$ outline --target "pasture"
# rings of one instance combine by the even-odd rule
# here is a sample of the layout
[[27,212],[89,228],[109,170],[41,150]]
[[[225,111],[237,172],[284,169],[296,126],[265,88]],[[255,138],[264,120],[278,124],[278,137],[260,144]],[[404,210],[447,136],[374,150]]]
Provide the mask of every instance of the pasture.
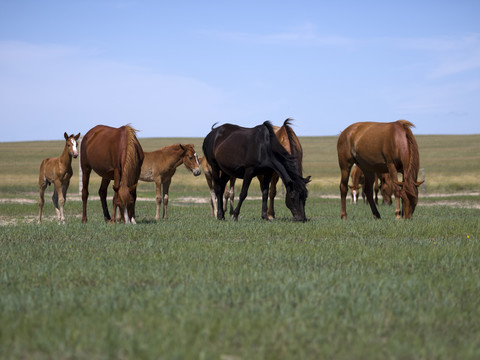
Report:
[[[52,187],[47,188],[43,225],[36,225],[38,213],[38,169],[43,158],[61,154],[62,141],[42,142],[0,143],[0,358],[65,358],[94,359],[117,358],[220,359],[453,359],[476,359],[480,357],[480,135],[466,136],[417,136],[420,153],[420,167],[425,170],[426,186],[420,189],[419,203],[411,221],[395,220],[394,207],[378,206],[382,220],[374,220],[367,205],[347,203],[348,221],[340,220],[339,171],[336,155],[336,137],[304,137],[300,139],[304,149],[304,175],[312,175],[306,207],[307,223],[294,223],[278,189],[276,205],[277,219],[271,222],[262,221],[258,185],[254,179],[238,221],[218,221],[209,216],[208,191],[204,176],[195,177],[181,166],[173,178],[170,190],[169,219],[155,222],[154,184],[139,182],[136,226],[104,224],[99,200],[95,196],[101,180],[92,174],[88,207],[89,224],[81,224],[82,207],[78,190],[78,158],[72,162],[74,171],[65,206],[66,225],[58,225],[51,200]],[[145,151],[150,151],[175,142],[193,143],[200,156],[202,139],[139,139]]]

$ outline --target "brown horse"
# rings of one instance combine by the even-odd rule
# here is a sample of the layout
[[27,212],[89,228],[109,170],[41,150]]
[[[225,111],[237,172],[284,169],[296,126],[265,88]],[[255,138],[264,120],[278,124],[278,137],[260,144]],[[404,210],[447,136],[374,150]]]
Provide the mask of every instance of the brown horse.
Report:
[[[340,192],[341,196],[341,218],[346,219],[346,197],[348,190],[348,180],[351,168],[354,163],[358,165],[365,175],[365,185],[364,190],[373,214],[375,218],[381,218],[373,199],[373,184],[376,173],[389,173],[390,177],[394,183],[394,191],[397,202],[396,215],[399,219],[403,213],[405,219],[411,218],[418,201],[418,186],[423,182],[417,182],[419,166],[419,156],[417,143],[410,128],[415,126],[406,120],[400,120],[390,123],[361,122],[352,124],[340,134],[337,144],[338,159],[341,172]],[[398,181],[398,173],[402,173],[403,181]],[[402,198],[402,212],[400,210],[399,198]]]
[[168,193],[172,178],[176,171],[176,168],[182,164],[196,176],[201,174],[199,161],[193,144],[173,144],[152,152],[144,152],[144,157],[139,180],[147,182],[155,182],[156,188],[156,220],[160,220],[160,208],[163,199],[163,219],[167,219]]
[[[297,170],[302,177],[303,171],[302,161],[303,159],[303,150],[300,142],[290,125],[293,119],[287,118],[281,127],[273,126],[275,134],[281,144],[294,159]],[[270,185],[269,199],[268,218],[271,220],[275,218],[274,201],[277,192],[276,190],[276,186],[280,176],[274,171]],[[261,183],[263,180],[262,176],[258,176]]]
[[80,133],[74,136],[73,134],[69,136],[66,132],[64,133],[65,145],[62,153],[59,157],[51,158],[47,158],[43,160],[40,167],[39,180],[40,195],[39,204],[39,216],[38,223],[41,224],[42,220],[42,215],[44,203],[44,194],[46,187],[53,182],[55,186],[52,200],[56,210],[59,222],[61,223],[65,223],[64,206],[66,199],[66,195],[73,172],[71,164],[72,158],[76,158],[78,156],[77,145],[77,141],[80,137]]
[[[202,156],[200,160],[201,167],[203,168],[205,177],[210,191],[210,200],[211,216],[217,216],[217,201],[214,189],[213,179],[212,174],[212,170],[211,166],[207,163],[206,157]],[[236,180],[235,176],[229,179],[230,183],[230,187],[225,187],[224,198],[225,199],[224,206],[224,212],[226,212],[227,204],[231,205],[230,206],[230,214],[233,214],[234,194],[234,187]]]
[[[135,211],[136,189],[144,156],[143,150],[136,136],[136,130],[128,125],[118,128],[114,128],[102,125],[98,125],[88,131],[81,142],[81,162],[83,187],[82,191],[83,211],[82,222],[87,222],[87,206],[89,178],[92,169],[102,178],[99,194],[105,219],[115,223],[117,206],[120,208],[120,214],[125,223],[135,223]],[[110,216],[106,201],[108,185],[114,180],[113,220]]]
[[[393,188],[392,183],[388,174],[379,174],[375,173],[374,184],[374,188],[375,202],[378,206],[378,192],[380,191],[382,195],[384,204],[392,205],[391,195],[393,194]],[[365,184],[365,179],[364,175],[362,171],[359,167],[354,164],[351,170],[352,185],[348,185],[351,190],[351,203],[356,204],[358,200],[360,192],[360,188],[362,188],[362,197],[364,202],[366,202],[365,194],[364,190]],[[378,184],[380,179],[380,185]]]
[[296,221],[306,221],[305,210],[305,204],[308,193],[306,185],[309,181],[309,177],[304,179],[299,172],[295,160],[280,143],[274,132],[272,125],[268,121],[253,128],[245,128],[230,124],[226,124],[213,129],[205,138],[203,144],[203,151],[208,162],[212,168],[212,174],[217,204],[217,219],[224,219],[223,202],[223,195],[226,184],[232,176],[243,180],[239,201],[233,213],[233,219],[237,221],[241,206],[246,197],[252,178],[263,174],[264,180],[261,185],[262,195],[262,219],[268,219],[267,210],[267,200],[269,192],[269,187],[273,172],[277,172],[286,186],[286,204]]

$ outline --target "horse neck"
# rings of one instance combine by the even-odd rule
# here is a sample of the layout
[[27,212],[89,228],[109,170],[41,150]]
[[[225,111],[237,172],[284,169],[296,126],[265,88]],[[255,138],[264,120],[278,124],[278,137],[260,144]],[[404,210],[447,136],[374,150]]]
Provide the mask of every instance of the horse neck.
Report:
[[165,148],[164,147],[165,162],[166,168],[171,169],[175,169],[183,163],[183,158],[184,150],[179,146],[181,145],[172,145]]
[[62,153],[59,158],[61,163],[68,166],[69,165],[71,165],[72,159],[72,155],[68,152],[68,148],[66,144]]

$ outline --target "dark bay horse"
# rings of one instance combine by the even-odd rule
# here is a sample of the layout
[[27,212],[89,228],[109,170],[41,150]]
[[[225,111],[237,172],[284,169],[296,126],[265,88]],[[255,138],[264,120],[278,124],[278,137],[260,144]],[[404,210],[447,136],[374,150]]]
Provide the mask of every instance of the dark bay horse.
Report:
[[71,164],[72,158],[76,158],[78,156],[77,145],[77,141],[80,137],[80,133],[74,136],[73,133],[69,136],[66,132],[64,133],[65,143],[64,148],[62,153],[59,157],[47,158],[43,160],[40,167],[39,178],[40,197],[39,200],[39,216],[38,223],[41,224],[42,220],[42,214],[44,203],[44,194],[46,187],[52,183],[54,183],[54,192],[52,198],[57,214],[60,223],[65,223],[64,206],[66,199],[66,195],[73,172]]
[[[340,134],[337,144],[338,159],[341,172],[340,192],[341,196],[341,218],[346,219],[346,197],[348,190],[348,180],[351,168],[355,162],[363,172],[365,177],[365,185],[364,190],[373,214],[375,218],[381,218],[373,199],[373,184],[376,173],[388,173],[394,184],[394,191],[397,202],[396,215],[399,219],[402,213],[405,219],[411,218],[418,201],[418,186],[424,182],[417,182],[419,166],[419,155],[417,143],[410,128],[415,126],[406,120],[400,120],[389,123],[361,122],[350,125]],[[404,181],[398,181],[398,173],[402,173]],[[399,199],[402,198],[402,212],[400,210]]]
[[254,176],[263,175],[264,181],[261,182],[262,198],[262,219],[268,219],[267,208],[267,200],[269,192],[269,185],[274,172],[277,172],[282,179],[286,187],[286,204],[296,221],[306,221],[305,210],[305,204],[308,193],[306,185],[309,181],[309,177],[305,179],[301,175],[298,170],[294,159],[279,142],[271,123],[267,121],[260,125],[253,128],[246,128],[231,124],[226,124],[213,129],[205,138],[203,144],[203,152],[212,169],[212,174],[217,202],[217,219],[224,219],[223,200],[223,195],[226,184],[231,177],[242,178],[243,182],[238,204],[235,209],[233,215],[234,220],[238,219],[241,206],[247,195],[248,189]]
[[144,157],[139,180],[147,182],[155,182],[156,190],[156,220],[160,220],[160,209],[163,199],[163,219],[167,219],[167,214],[168,196],[171,180],[176,171],[177,167],[183,163],[187,169],[191,171],[195,177],[201,174],[199,161],[193,144],[173,144],[152,152],[144,152]]
[[[88,131],[81,143],[81,162],[83,187],[82,191],[83,211],[82,222],[87,222],[87,206],[89,178],[93,169],[102,179],[99,194],[105,219],[115,223],[117,206],[119,207],[120,213],[125,223],[135,223],[135,213],[136,189],[144,157],[142,148],[136,136],[136,130],[128,125],[117,128],[102,125],[98,125]],[[106,201],[108,185],[114,180],[113,219],[111,219]]]

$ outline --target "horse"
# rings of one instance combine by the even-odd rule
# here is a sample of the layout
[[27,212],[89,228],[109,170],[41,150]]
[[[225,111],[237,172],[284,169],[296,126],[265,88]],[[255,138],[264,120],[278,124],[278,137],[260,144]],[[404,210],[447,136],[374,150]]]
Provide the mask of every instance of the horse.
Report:
[[[300,141],[291,127],[293,119],[287,118],[281,127],[273,126],[275,134],[281,144],[294,159],[295,164],[300,175],[302,176],[303,172],[302,159],[303,161],[303,150]],[[274,201],[276,194],[276,186],[279,179],[279,176],[275,171],[271,179],[269,197],[268,218],[271,220],[275,218]],[[261,183],[263,180],[261,176],[258,177]]]
[[[83,211],[82,222],[87,223],[87,211],[88,189],[90,174],[93,169],[102,179],[99,194],[104,215],[105,221],[115,222],[117,207],[119,207],[121,219],[126,223],[135,223],[135,213],[136,189],[144,157],[143,150],[136,136],[136,130],[128,125],[117,128],[102,125],[98,125],[88,131],[81,142],[81,163],[83,187],[82,191]],[[108,185],[114,180],[113,218],[110,217],[106,201]]]
[[[417,182],[419,166],[419,155],[417,143],[410,128],[415,126],[410,122],[403,120],[389,123],[363,122],[355,123],[346,128],[340,135],[337,142],[338,159],[341,172],[340,190],[341,200],[341,218],[346,220],[346,197],[348,190],[348,180],[351,168],[355,162],[363,172],[365,177],[364,191],[374,217],[380,220],[380,215],[373,200],[372,192],[375,173],[388,173],[394,185],[394,191],[397,203],[396,210],[396,218],[411,219],[418,201],[418,188],[423,182]],[[403,174],[403,180],[398,182],[398,173]],[[402,198],[402,212],[400,208],[399,198]]]
[[168,193],[172,178],[176,171],[176,168],[183,163],[188,170],[192,172],[194,176],[199,176],[201,173],[199,161],[193,144],[174,144],[162,148],[152,152],[144,152],[144,160],[141,169],[139,180],[147,182],[155,182],[156,192],[156,220],[160,220],[160,209],[163,199],[163,219],[167,219]]
[[[393,190],[392,183],[388,174],[379,174],[375,173],[374,184],[374,199],[376,204],[378,205],[378,192],[380,191],[382,195],[384,204],[392,205],[391,194],[392,196]],[[351,203],[356,204],[358,200],[360,192],[360,188],[363,188],[361,193],[364,203],[367,203],[364,190],[365,184],[365,179],[364,175],[362,171],[359,167],[354,164],[351,170],[352,185],[348,185],[351,190]]]
[[[215,193],[214,188],[212,173],[212,168],[208,163],[205,156],[200,158],[200,164],[203,169],[207,184],[210,190],[210,215],[217,217],[217,201]],[[225,187],[224,196],[225,201],[224,206],[224,212],[226,212],[227,204],[231,205],[230,206],[230,214],[233,214],[234,194],[234,187],[236,180],[234,176],[229,178],[230,183],[229,188]]]
[[[274,131],[276,136],[282,145],[295,159],[297,168],[301,176],[303,172],[302,162],[303,156],[303,150],[300,142],[290,125],[293,119],[287,118],[281,127],[273,126]],[[277,193],[276,186],[279,179],[278,175],[275,171],[270,182],[269,199],[269,205],[267,213],[269,221],[275,219],[274,200]],[[230,178],[230,188],[225,190],[224,199],[229,201],[230,207],[230,214],[233,214],[234,190],[235,178]],[[213,186],[210,186],[213,201],[211,203],[215,204],[215,200]],[[262,175],[257,176],[261,185],[264,180]]]
[[71,164],[72,158],[76,158],[78,156],[77,145],[77,141],[80,137],[80,133],[74,136],[73,133],[69,136],[65,131],[64,135],[65,141],[64,149],[60,156],[52,158],[47,158],[42,161],[39,174],[39,187],[40,191],[39,206],[39,215],[38,224],[41,224],[42,220],[42,215],[44,203],[44,194],[46,187],[50,185],[53,182],[55,186],[52,200],[56,210],[59,222],[60,223],[65,223],[64,206],[66,199],[66,195],[73,172]]
[[225,124],[216,128],[212,127],[210,133],[205,137],[202,148],[205,156],[212,169],[212,175],[217,203],[217,216],[219,220],[224,219],[223,200],[223,194],[226,184],[231,177],[242,178],[243,182],[238,203],[232,215],[234,220],[238,220],[241,206],[247,195],[249,186],[254,176],[263,175],[264,181],[261,182],[262,198],[262,218],[268,220],[267,203],[270,182],[273,176],[273,172],[277,172],[286,186],[286,204],[296,221],[306,221],[305,210],[305,204],[308,194],[306,184],[310,181],[310,177],[303,178],[297,168],[295,160],[280,143],[270,122],[266,121],[261,125],[251,128],[246,128],[231,124]]

